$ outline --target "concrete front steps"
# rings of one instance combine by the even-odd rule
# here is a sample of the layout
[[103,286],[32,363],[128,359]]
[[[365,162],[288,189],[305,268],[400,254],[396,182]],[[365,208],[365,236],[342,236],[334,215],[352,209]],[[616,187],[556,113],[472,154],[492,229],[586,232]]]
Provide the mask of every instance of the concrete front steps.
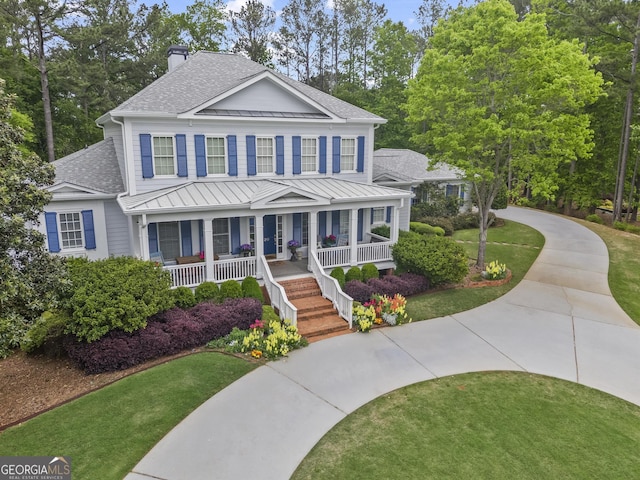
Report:
[[278,282],[283,286],[290,301],[298,310],[297,325],[299,333],[311,343],[323,339],[352,332],[347,322],[339,316],[333,306],[332,302],[322,297],[319,286],[312,276]]

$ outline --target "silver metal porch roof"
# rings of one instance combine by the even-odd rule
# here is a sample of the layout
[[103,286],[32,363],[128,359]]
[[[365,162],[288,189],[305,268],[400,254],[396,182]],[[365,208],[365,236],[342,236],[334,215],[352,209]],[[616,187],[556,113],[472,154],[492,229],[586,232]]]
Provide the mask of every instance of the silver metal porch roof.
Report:
[[306,207],[347,203],[370,203],[377,200],[397,200],[411,197],[411,193],[393,188],[347,181],[330,178],[308,179],[207,180],[195,181],[177,186],[131,196],[125,195],[118,198],[125,214],[144,214],[227,209],[250,210],[295,206]]

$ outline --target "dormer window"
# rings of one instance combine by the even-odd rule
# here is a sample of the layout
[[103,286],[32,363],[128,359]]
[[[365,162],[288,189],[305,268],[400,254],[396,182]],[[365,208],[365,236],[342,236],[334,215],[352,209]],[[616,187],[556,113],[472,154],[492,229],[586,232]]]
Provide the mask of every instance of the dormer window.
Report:
[[175,175],[175,170],[174,139],[170,136],[153,136],[153,157],[154,171],[155,175],[159,175],[170,176]]
[[256,160],[257,174],[270,174],[274,173],[274,139],[266,137],[258,137],[256,140]]
[[207,137],[206,141],[207,173],[210,175],[215,175],[226,174],[226,168],[225,139],[224,137]]
[[341,138],[340,155],[340,171],[356,171],[356,138]]

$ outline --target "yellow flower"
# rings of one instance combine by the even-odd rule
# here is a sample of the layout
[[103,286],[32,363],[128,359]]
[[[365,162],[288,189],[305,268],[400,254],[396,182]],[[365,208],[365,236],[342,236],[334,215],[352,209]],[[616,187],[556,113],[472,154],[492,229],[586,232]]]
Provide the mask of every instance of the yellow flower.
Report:
[[262,351],[254,349],[251,353],[251,356],[258,359],[262,357]]

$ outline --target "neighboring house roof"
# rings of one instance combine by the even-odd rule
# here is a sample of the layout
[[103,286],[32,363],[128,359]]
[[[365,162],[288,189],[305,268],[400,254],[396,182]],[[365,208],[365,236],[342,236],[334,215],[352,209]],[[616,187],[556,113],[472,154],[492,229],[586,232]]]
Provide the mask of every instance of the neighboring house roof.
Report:
[[50,190],[63,185],[76,187],[87,190],[108,194],[117,194],[125,191],[121,173],[119,166],[114,144],[110,137],[100,142],[53,162],[55,169],[55,180]]
[[377,200],[408,198],[412,195],[409,192],[387,187],[364,184],[331,178],[319,178],[315,179],[272,179],[205,181],[191,182],[178,186],[132,196],[124,195],[118,199],[126,214],[163,213],[178,211],[191,211],[242,208],[258,209],[262,208],[285,207],[290,205],[303,206],[325,205],[359,201],[367,203]]
[[[341,119],[361,119],[384,123],[384,119],[314,88],[297,81],[237,54],[218,53],[201,51],[192,55],[184,62],[121,104],[109,113],[114,116],[123,116],[127,114],[160,113],[177,115],[189,112],[201,106],[206,106],[207,102],[241,85],[266,72],[308,98]],[[223,110],[217,115],[226,115]],[[275,113],[265,112],[266,116]]]
[[385,149],[387,148],[374,151],[373,164],[373,182],[390,183],[419,184],[425,181],[446,181],[461,180],[462,172],[458,169],[445,164],[436,164],[434,169],[430,169],[430,160],[424,155],[408,149]]

